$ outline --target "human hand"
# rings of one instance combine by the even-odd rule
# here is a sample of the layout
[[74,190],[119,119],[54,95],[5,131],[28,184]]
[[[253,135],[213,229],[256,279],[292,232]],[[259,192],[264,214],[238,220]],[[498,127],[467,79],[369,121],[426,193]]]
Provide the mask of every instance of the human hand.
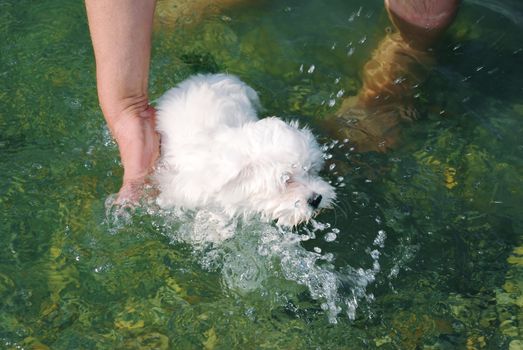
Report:
[[144,186],[147,182],[147,178],[153,169],[156,161],[159,155],[159,136],[155,128],[155,109],[148,105],[135,109],[128,109],[124,110],[114,123],[111,128],[119,148],[121,160],[124,168],[123,182],[117,198],[116,202],[120,204],[129,203],[136,203],[142,197]]

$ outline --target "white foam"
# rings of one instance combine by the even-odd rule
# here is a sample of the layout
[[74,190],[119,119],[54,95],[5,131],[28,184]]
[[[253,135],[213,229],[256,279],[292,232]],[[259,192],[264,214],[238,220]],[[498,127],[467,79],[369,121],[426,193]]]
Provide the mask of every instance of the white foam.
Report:
[[[166,226],[166,234],[174,241],[181,241],[190,244],[203,268],[221,273],[223,284],[226,288],[240,295],[253,292],[280,294],[273,289],[281,288],[282,280],[306,287],[311,298],[319,302],[330,323],[337,323],[339,315],[344,309],[350,320],[355,319],[360,300],[372,301],[373,296],[366,291],[380,270],[379,261],[380,253],[378,249],[383,247],[385,238],[384,234],[378,234],[375,240],[375,248],[368,252],[372,259],[372,266],[368,268],[354,268],[349,266],[340,271],[333,266],[335,255],[326,248],[309,251],[302,246],[302,242],[314,238],[317,232],[327,230],[341,234],[339,229],[332,229],[330,224],[312,221],[310,225],[297,232],[285,230],[272,225],[254,220],[247,222],[243,220],[226,220],[217,211],[203,210],[198,212],[188,213],[178,212],[165,214],[172,222]],[[281,281],[274,284],[274,280]]]

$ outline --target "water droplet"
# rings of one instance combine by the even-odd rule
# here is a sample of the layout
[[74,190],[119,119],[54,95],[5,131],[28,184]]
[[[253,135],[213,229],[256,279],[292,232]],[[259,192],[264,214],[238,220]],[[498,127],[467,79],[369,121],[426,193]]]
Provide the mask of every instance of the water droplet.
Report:
[[378,233],[377,237],[374,240],[373,244],[378,246],[382,248],[384,247],[384,243],[386,238],[386,232],[383,230],[379,230]]
[[328,262],[333,262],[334,260],[334,254],[330,253],[327,253],[323,255],[323,260],[327,261]]
[[308,74],[312,74],[315,70],[315,65],[311,65],[308,70],[307,72]]
[[327,242],[333,242],[337,237],[336,232],[335,234],[332,230],[331,232],[329,232],[324,236],[324,240]]
[[336,164],[333,163],[329,165],[329,170],[331,171],[335,169],[336,165]]
[[398,85],[404,82],[407,79],[404,77],[400,77],[396,78],[393,82],[393,84]]
[[69,100],[69,106],[74,109],[77,109],[81,107],[81,103],[79,99],[75,98],[73,98]]

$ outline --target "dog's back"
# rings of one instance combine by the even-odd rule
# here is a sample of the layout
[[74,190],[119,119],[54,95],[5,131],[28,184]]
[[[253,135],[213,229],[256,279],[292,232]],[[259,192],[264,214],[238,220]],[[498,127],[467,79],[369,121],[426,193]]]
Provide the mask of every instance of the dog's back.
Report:
[[257,120],[256,111],[259,105],[259,100],[257,94],[254,90],[234,76],[223,74],[215,74],[213,75],[197,75],[192,77],[166,92],[159,100],[157,115],[157,129],[162,136],[162,147],[170,143],[176,143],[193,138],[196,134],[211,133],[218,127],[238,127],[248,122]]

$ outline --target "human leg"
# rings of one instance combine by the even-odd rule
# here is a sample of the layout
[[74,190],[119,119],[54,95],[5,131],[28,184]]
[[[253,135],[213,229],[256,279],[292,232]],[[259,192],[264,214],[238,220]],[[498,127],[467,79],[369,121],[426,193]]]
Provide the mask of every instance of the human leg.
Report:
[[416,114],[413,104],[413,96],[417,85],[424,81],[430,68],[434,62],[433,50],[429,50],[440,38],[455,17],[459,4],[459,0],[385,0],[385,6],[397,31],[389,34],[381,41],[364,67],[362,77],[362,86],[357,96],[345,100],[335,117],[328,121],[328,128],[338,137],[349,138],[359,151],[385,151],[396,143],[400,122],[413,120]]

